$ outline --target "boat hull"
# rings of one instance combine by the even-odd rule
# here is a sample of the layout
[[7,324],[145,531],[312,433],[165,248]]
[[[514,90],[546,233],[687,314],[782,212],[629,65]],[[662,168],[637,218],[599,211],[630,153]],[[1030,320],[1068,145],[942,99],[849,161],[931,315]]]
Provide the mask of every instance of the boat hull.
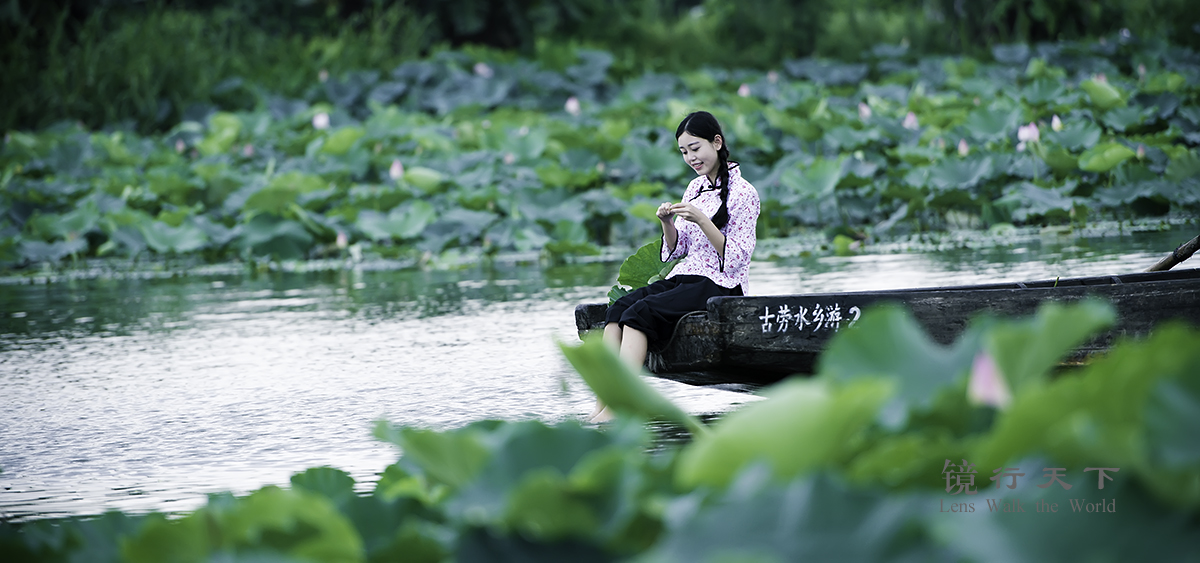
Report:
[[[672,340],[648,353],[647,368],[656,375],[696,384],[734,383],[767,384],[793,374],[814,373],[818,356],[835,333],[851,329],[865,308],[886,302],[906,307],[933,340],[948,345],[961,335],[972,319],[982,314],[1010,317],[1031,315],[1045,302],[1068,303],[1090,298],[1103,299],[1113,304],[1118,317],[1113,327],[1080,346],[1068,360],[1079,360],[1108,348],[1117,338],[1146,336],[1156,325],[1174,319],[1200,326],[1200,269],[1028,282],[880,291],[711,298],[705,310],[681,318]],[[605,303],[581,304],[576,309],[576,325],[581,334],[604,326]]]

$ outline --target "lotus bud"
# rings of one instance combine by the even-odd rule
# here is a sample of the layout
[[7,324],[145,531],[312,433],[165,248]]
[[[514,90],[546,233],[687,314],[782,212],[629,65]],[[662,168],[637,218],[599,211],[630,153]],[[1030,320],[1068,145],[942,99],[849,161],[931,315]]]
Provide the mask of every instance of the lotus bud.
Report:
[[945,151],[946,145],[945,140],[939,136],[933,144],[941,151]]
[[1144,145],[1140,144],[1139,145],[1136,151],[1136,157],[1140,160],[1144,160],[1146,153],[1146,149]]
[[1024,142],[1036,142],[1040,139],[1039,131],[1035,123],[1030,122],[1029,125],[1018,127],[1018,140]]
[[980,106],[981,104],[981,98],[977,96],[973,99],[974,106]]
[[988,352],[980,352],[975,358],[973,364],[967,390],[969,401],[973,404],[981,404],[1003,409],[1011,403],[1012,397],[1009,388],[993,357]]
[[254,147],[250,144],[246,144],[243,148],[242,153],[243,157],[249,158],[253,156],[255,152]]
[[1092,78],[1098,83],[1107,83],[1107,79],[1105,74],[1103,73],[1098,73]]
[[958,154],[963,157],[967,156],[970,152],[970,148],[965,138],[960,140],[957,147]]
[[1016,145],[1016,149],[1018,152],[1022,152],[1026,149],[1026,145],[1025,141],[1021,141]]
[[347,248],[348,244],[348,237],[346,233],[342,231],[337,231],[336,244],[339,249],[343,249]]
[[774,84],[778,82],[779,76],[777,71],[772,70],[767,73],[767,78],[769,83]]
[[1144,64],[1139,64],[1138,69],[1139,79],[1144,79],[1147,72],[1147,70],[1145,64],[1143,63]]
[[739,87],[737,91],[738,96],[743,97],[748,97],[752,94],[750,88],[747,84],[743,83]]
[[325,69],[321,69],[318,74],[319,81],[323,83],[327,81],[329,77],[329,72]]
[[312,121],[313,128],[320,130],[328,129],[330,125],[330,118],[328,113],[323,112],[315,114]]
[[579,101],[577,97],[571,95],[566,101],[564,107],[565,111],[572,116],[576,116],[580,115],[581,111],[581,106]]
[[861,102],[858,105],[858,114],[861,120],[865,121],[871,118],[872,112],[870,106],[865,103]]
[[403,165],[399,159],[395,159],[390,165],[388,173],[389,177],[393,180],[398,180],[403,177],[404,173],[404,169]]
[[182,139],[178,139],[175,144],[175,149],[177,153],[182,154],[186,149],[186,145]]
[[492,68],[484,62],[477,62],[473,68],[475,74],[486,79],[490,79],[494,76],[494,72]]
[[1064,127],[1063,123],[1059,116],[1055,114],[1052,118],[1051,125],[1051,129],[1056,132],[1062,131]]
[[503,162],[507,165],[510,165],[516,162],[516,157],[514,153],[509,152],[505,154],[503,158]]
[[903,121],[903,127],[910,130],[917,130],[920,128],[918,119],[914,112],[909,111]]

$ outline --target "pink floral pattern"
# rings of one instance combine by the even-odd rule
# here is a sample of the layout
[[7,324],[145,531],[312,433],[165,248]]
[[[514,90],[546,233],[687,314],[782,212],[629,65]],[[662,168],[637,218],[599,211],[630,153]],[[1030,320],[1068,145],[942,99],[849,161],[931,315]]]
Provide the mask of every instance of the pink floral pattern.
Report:
[[[687,257],[669,273],[668,278],[680,275],[703,275],[722,287],[731,288],[741,285],[743,295],[749,295],[748,273],[750,262],[756,243],[756,225],[760,210],[760,201],[756,189],[742,177],[738,166],[732,164],[729,175],[730,190],[727,202],[729,220],[723,231],[726,238],[723,259],[697,224],[677,217],[673,222],[679,235],[675,249],[668,249],[664,239],[662,262]],[[701,175],[692,181],[686,190],[682,201],[692,203],[710,217],[720,208],[720,190],[713,188],[707,176]]]

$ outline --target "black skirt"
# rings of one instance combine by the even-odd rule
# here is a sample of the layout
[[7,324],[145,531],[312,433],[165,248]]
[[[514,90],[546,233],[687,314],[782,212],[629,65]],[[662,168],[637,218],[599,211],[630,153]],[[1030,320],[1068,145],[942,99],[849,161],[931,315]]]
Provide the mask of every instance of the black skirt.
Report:
[[706,277],[697,275],[680,275],[637,289],[617,300],[606,312],[606,321],[619,323],[622,327],[629,326],[643,332],[651,343],[663,343],[670,339],[676,324],[683,316],[691,312],[705,310],[708,298],[719,296],[733,296],[742,295],[741,287],[725,288]]

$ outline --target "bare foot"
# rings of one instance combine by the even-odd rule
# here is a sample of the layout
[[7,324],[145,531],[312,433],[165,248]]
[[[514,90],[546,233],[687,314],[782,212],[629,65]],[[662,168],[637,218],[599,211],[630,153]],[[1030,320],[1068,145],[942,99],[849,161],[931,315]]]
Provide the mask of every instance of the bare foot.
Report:
[[595,415],[589,418],[589,422],[594,423],[603,423],[611,421],[614,417],[613,413],[609,408],[605,407],[605,408]]

